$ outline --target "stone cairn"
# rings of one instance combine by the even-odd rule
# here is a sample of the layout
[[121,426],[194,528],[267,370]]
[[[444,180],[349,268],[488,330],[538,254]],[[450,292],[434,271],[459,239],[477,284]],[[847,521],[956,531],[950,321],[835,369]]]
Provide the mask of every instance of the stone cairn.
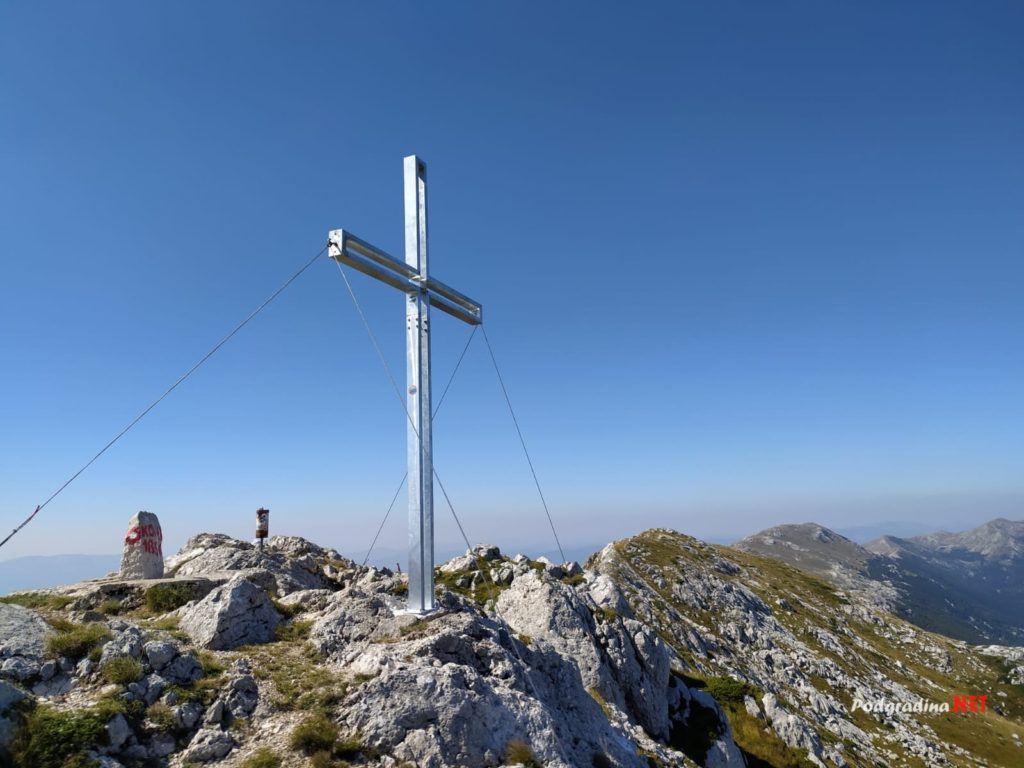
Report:
[[162,578],[164,574],[164,563],[162,553],[162,531],[157,515],[144,511],[140,511],[130,519],[124,541],[124,546],[120,569],[120,578],[131,579],[151,579]]

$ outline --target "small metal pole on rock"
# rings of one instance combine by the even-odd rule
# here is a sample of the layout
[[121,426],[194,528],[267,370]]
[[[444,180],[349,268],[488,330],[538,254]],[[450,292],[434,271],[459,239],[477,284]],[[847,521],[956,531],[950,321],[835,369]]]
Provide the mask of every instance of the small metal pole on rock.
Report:
[[259,548],[262,553],[264,546],[264,539],[268,537],[269,527],[269,518],[270,510],[262,507],[257,510],[256,515],[257,522],[256,531],[256,536],[259,541]]

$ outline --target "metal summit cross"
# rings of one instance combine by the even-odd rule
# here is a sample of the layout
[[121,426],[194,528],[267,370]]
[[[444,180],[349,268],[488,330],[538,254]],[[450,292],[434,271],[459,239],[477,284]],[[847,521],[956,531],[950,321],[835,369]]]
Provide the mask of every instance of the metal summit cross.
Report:
[[430,331],[429,312],[431,305],[469,324],[478,325],[482,320],[482,308],[480,304],[429,276],[427,254],[426,164],[416,156],[404,157],[405,261],[401,262],[383,251],[343,230],[329,232],[329,256],[406,293],[407,400],[408,429],[407,434],[409,513],[408,610],[419,615],[431,611],[434,605],[433,467],[432,462]]

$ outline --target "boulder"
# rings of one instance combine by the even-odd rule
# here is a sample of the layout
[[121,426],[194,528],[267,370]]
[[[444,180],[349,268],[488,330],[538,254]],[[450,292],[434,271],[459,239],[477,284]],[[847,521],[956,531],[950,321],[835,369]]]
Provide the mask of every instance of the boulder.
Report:
[[243,577],[237,575],[225,584],[213,590],[204,598],[179,610],[179,626],[201,647],[218,650],[229,650],[242,645],[268,642],[274,638],[274,630],[281,618],[264,591]]
[[120,571],[121,579],[155,579],[162,578],[164,574],[164,565],[162,551],[162,532],[158,518],[155,514],[141,510],[130,519],[125,536]]
[[142,632],[139,627],[121,622],[115,623],[110,624],[114,634],[111,640],[104,644],[100,661],[101,666],[112,658],[124,656],[139,659],[142,654],[144,640]]
[[154,670],[161,670],[174,659],[178,652],[177,648],[174,643],[160,640],[154,640],[144,644],[143,648],[146,658]]
[[208,762],[221,759],[229,753],[235,746],[235,741],[229,734],[215,729],[203,729],[198,732],[183,754],[183,762]]
[[30,660],[19,656],[9,658],[3,661],[0,665],[0,677],[6,678],[19,681],[25,681],[38,675],[41,665],[35,660]]
[[45,646],[46,638],[55,632],[44,619],[35,613],[23,607],[0,602],[0,660],[15,657],[33,659],[41,662],[45,654]]
[[176,658],[161,671],[161,676],[173,684],[187,685],[197,680],[203,676],[202,664],[191,654],[183,654]]
[[106,724],[105,728],[109,744],[109,751],[114,752],[119,751],[131,734],[131,730],[125,717],[121,714],[117,714]]
[[234,718],[247,718],[254,712],[259,702],[259,692],[257,683],[247,660],[241,659],[234,663],[229,671],[230,678],[227,687],[226,708]]

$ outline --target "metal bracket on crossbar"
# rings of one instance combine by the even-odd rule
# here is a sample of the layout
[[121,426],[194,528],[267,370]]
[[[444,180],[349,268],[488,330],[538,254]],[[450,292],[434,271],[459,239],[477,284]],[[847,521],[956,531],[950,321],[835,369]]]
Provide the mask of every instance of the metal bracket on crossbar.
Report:
[[437,280],[414,271],[406,264],[343,229],[330,231],[328,241],[328,255],[333,259],[410,294],[426,291],[431,305],[471,325],[479,325],[482,321],[482,305]]

